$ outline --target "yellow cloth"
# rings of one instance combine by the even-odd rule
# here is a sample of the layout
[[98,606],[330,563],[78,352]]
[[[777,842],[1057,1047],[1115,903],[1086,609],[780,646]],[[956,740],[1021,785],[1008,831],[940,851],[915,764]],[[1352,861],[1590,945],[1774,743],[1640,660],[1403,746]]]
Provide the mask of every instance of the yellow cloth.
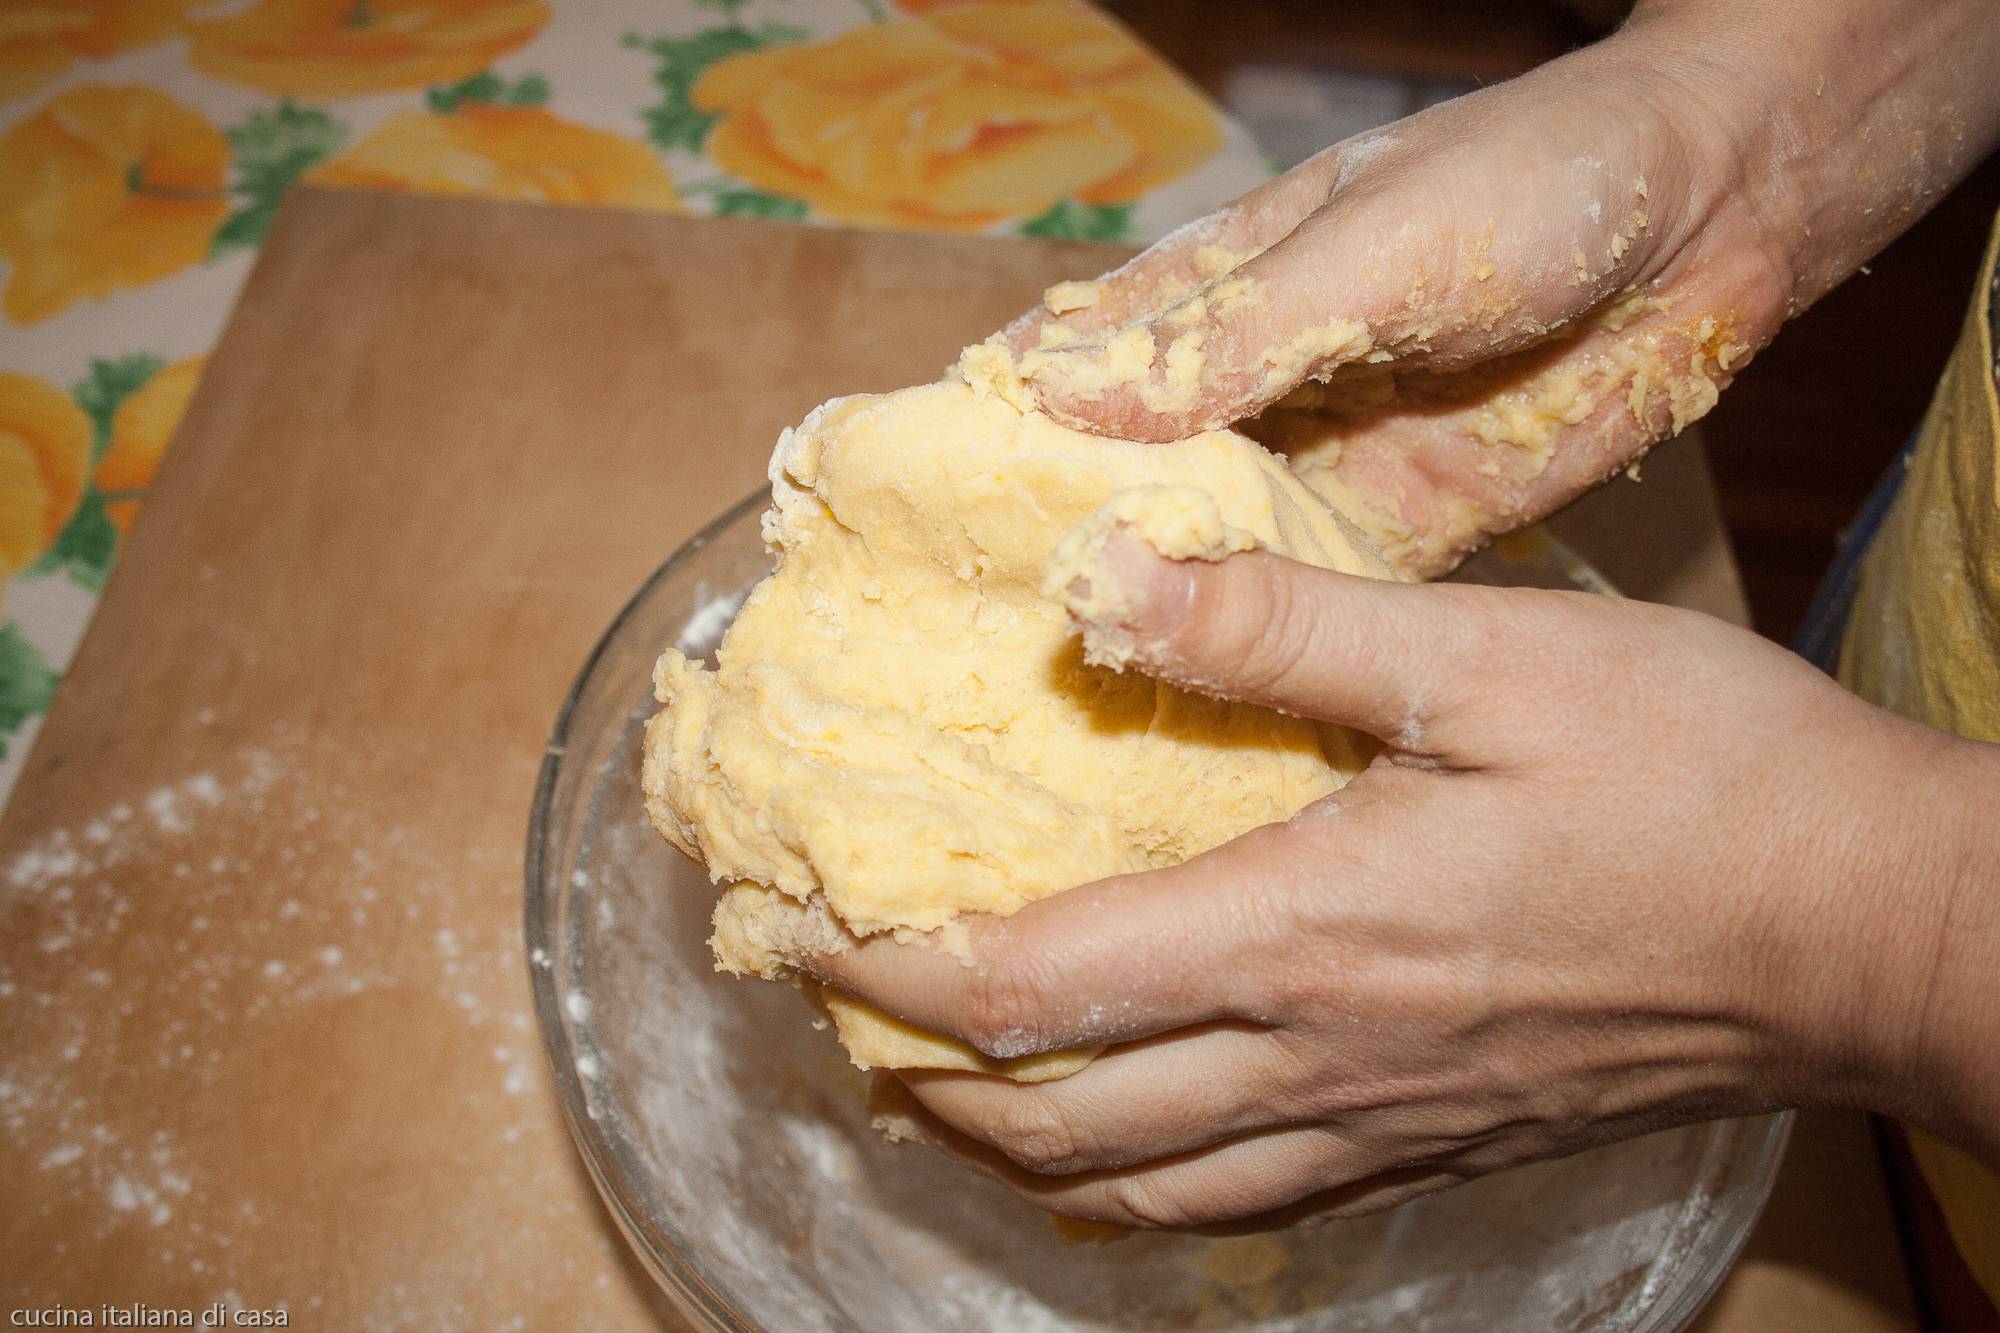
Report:
[[[1996,225],[1964,327],[1924,422],[1899,493],[1863,564],[1862,580],[1842,648],[1838,677],[1848,688],[1897,712],[1966,737],[2000,743],[2000,400],[1996,400],[1994,341],[1990,316],[1996,252],[2000,252],[2000,225]],[[1969,1268],[1991,1299],[2000,1305],[2000,1177],[1967,1155],[1921,1134],[1910,1133],[1910,1145]]]

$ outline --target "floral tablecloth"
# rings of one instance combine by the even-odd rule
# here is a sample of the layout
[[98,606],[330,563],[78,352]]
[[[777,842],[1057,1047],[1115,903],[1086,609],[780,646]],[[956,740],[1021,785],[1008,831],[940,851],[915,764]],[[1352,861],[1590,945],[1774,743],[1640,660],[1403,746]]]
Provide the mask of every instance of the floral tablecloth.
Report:
[[79,639],[283,193],[295,182],[827,223],[1144,242],[1255,184],[1269,172],[1257,148],[1182,77],[1081,0],[163,0],[0,0],[0,579],[0,800],[6,794]]

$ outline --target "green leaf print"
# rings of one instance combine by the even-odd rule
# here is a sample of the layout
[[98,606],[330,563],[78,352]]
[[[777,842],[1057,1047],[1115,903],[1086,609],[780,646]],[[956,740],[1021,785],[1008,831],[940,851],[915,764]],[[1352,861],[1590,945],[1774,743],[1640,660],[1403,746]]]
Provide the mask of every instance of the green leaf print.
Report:
[[8,755],[8,742],[27,718],[46,712],[61,677],[13,623],[7,623],[0,631],[0,760]]
[[85,379],[72,387],[72,396],[91,420],[93,431],[91,456],[93,467],[110,445],[114,415],[123,402],[152,378],[165,365],[161,358],[147,354],[135,354],[115,359],[93,359]]
[[298,106],[286,99],[270,111],[253,113],[244,123],[224,134],[232,148],[235,177],[232,189],[241,202],[238,210],[225,220],[213,243],[212,254],[219,256],[240,248],[259,246],[271,223],[283,194],[303,173],[336,151],[345,140],[346,128],[322,110]]
[[731,24],[683,37],[642,38],[628,34],[625,46],[650,52],[659,60],[653,78],[662,95],[659,104],[641,110],[649,140],[662,151],[680,150],[699,154],[718,117],[695,108],[691,92],[699,77],[714,64],[735,55],[807,39],[812,34],[794,25],[767,23],[748,28],[735,21],[734,7],[726,7]]
[[536,74],[526,75],[510,84],[486,69],[456,84],[428,89],[425,95],[426,105],[437,113],[451,113],[466,101],[508,106],[541,106],[546,104],[550,90],[546,79]]
[[104,497],[93,488],[86,492],[77,509],[50,548],[28,571],[37,574],[66,572],[73,582],[93,593],[102,592],[116,555],[118,533],[105,511]]
[[[102,591],[115,557],[119,533],[106,514],[104,498],[93,483],[89,483],[77,509],[49,549],[27,572],[34,574],[67,574],[72,581],[92,592]],[[114,417],[119,407],[159,371],[164,363],[156,356],[137,354],[114,359],[93,359],[88,376],[72,388],[73,397],[92,422],[91,453],[93,468],[110,446]]]
[[741,216],[780,221],[801,221],[807,215],[807,204],[802,200],[747,188],[730,188],[717,192],[714,197],[714,212],[721,216]]
[[1017,231],[1025,236],[1084,242],[1112,242],[1133,240],[1132,205],[1089,205],[1066,199],[1044,213],[1020,224]]

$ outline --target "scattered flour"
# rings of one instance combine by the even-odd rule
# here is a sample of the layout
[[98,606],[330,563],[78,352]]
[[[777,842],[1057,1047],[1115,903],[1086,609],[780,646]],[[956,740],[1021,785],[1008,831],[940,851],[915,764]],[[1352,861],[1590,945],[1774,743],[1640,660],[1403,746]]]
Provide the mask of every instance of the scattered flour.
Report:
[[[548,1110],[528,1095],[546,1084],[525,993],[518,930],[461,911],[466,895],[518,894],[518,868],[510,849],[468,864],[462,853],[440,858],[360,810],[326,758],[283,733],[179,780],[122,793],[70,827],[47,829],[0,863],[0,928],[21,946],[0,955],[0,994],[19,1039],[0,1044],[0,1173],[20,1169],[40,1177],[19,1206],[51,1217],[47,1256],[130,1227],[159,1233],[158,1264],[224,1288],[257,1246],[262,1220],[292,1206],[284,1197],[235,1197],[234,1175],[218,1175],[215,1143],[179,1144],[180,1106],[209,1097],[256,1096],[256,1053],[271,1024],[297,1024],[299,1012],[389,986],[474,1030],[506,1033],[488,1077],[467,1086],[468,1109],[518,1107],[490,1131],[494,1146],[549,1132]],[[442,1245],[434,1279],[410,1288],[396,1311],[358,1322],[368,1327],[469,1326],[482,1321],[448,1293],[474,1291],[486,1257]],[[564,1155],[508,1154],[524,1204],[517,1248],[532,1252],[536,1230],[584,1204],[539,1177],[548,1170],[569,1182]],[[439,945],[426,971],[423,953],[398,948],[398,975],[385,971],[386,943],[413,932]],[[603,1260],[610,1267],[618,1241],[607,1236]],[[53,1207],[75,1209],[55,1228]]]

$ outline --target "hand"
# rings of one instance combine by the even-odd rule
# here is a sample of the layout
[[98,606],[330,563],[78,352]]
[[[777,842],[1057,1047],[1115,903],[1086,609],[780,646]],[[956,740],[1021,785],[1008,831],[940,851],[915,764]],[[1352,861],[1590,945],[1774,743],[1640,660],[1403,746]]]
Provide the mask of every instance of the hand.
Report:
[[1389,746],[1353,784],[1302,812],[1178,867],[1086,885],[973,927],[970,964],[922,946],[873,941],[815,964],[821,981],[999,1057],[1110,1042],[1113,1047],[1072,1078],[1027,1087],[975,1074],[906,1071],[899,1076],[940,1126],[935,1135],[1048,1210],[1129,1225],[1178,1227],[1375,1209],[1490,1171],[1683,1122],[1803,1103],[1857,1103],[1907,1117],[1993,1153],[2000,1148],[2000,1077],[1989,1052],[2000,1014],[1990,979],[2000,965],[2000,836],[1973,825],[2000,804],[2000,752],[1909,723],[1855,699],[1773,644],[1697,614],[1580,595],[1365,581],[1250,552],[1215,565],[1172,563],[1121,537],[1108,555],[1136,605],[1123,624],[1149,674],[1376,733]]
[[1636,460],[1651,444],[1699,417],[1776,330],[1906,228],[1985,153],[2000,127],[2000,31],[1985,0],[1853,0],[1815,5],[1655,0],[1616,36],[1537,70],[1340,144],[1163,242],[1096,284],[1064,284],[1006,333],[1044,410],[1074,426],[1128,438],[1162,441],[1242,420],[1284,399],[1291,408],[1253,428],[1366,524],[1405,571],[1426,576],[1445,571],[1488,536],[1536,520]]

